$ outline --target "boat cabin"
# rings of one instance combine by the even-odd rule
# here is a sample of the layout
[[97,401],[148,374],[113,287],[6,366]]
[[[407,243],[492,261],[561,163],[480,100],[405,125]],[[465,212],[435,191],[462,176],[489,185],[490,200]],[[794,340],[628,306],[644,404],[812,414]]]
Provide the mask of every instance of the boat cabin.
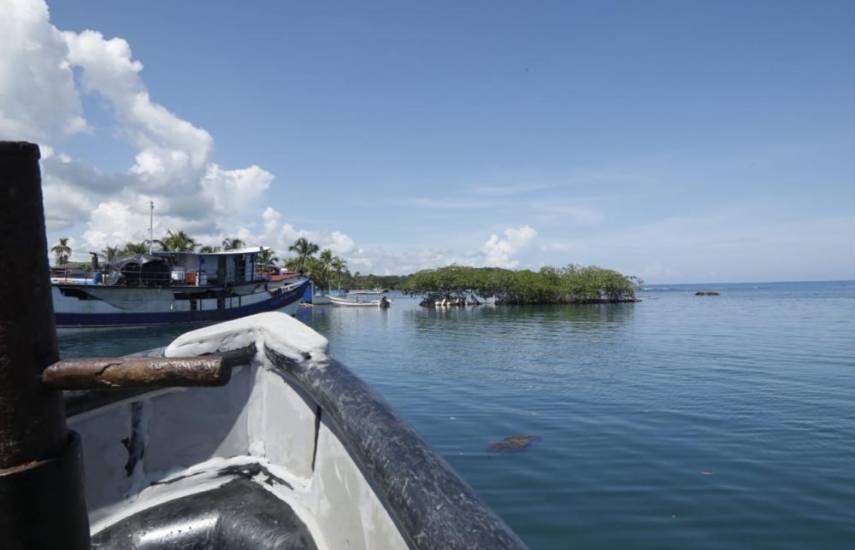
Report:
[[218,252],[203,253],[197,252],[185,252],[157,251],[152,254],[159,258],[168,258],[171,266],[171,280],[175,283],[182,283],[193,286],[233,286],[253,282],[262,278],[257,274],[258,256],[263,247],[251,247]]

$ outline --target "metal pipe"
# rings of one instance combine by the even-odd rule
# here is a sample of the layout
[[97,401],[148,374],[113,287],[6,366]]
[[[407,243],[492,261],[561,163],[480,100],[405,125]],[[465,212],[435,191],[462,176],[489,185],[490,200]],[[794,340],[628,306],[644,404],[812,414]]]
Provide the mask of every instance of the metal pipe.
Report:
[[225,385],[229,381],[231,369],[225,362],[222,356],[204,356],[191,358],[164,358],[142,357],[72,359],[57,362],[46,369],[42,374],[42,381],[47,387],[65,390],[151,388],[166,387],[217,386]]

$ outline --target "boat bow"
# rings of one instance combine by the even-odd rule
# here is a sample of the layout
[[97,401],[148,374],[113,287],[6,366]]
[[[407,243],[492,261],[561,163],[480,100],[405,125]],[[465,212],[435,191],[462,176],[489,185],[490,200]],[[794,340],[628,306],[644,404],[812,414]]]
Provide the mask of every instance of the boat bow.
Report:
[[[69,398],[72,427],[83,435],[89,507],[95,542],[109,546],[119,540],[146,535],[159,506],[178,509],[174,501],[180,497],[187,510],[186,522],[198,521],[206,502],[231,501],[243,492],[260,488],[285,504],[319,548],[523,548],[517,537],[385,401],[343,365],[328,355],[326,339],[295,319],[280,313],[265,313],[185,333],[168,346],[147,355],[181,358],[219,354],[238,355],[229,385],[219,388],[190,388],[152,391],[130,397],[121,395],[92,409],[92,391]],[[253,493],[248,498],[262,501],[268,497]],[[224,504],[228,517],[238,513]]]

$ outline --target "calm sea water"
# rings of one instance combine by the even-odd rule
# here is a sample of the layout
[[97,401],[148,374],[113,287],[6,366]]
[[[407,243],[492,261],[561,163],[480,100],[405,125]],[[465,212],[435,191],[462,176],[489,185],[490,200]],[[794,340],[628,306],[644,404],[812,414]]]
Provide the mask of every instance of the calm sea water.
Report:
[[[696,286],[651,287],[640,293],[642,303],[604,306],[486,307],[440,311],[422,309],[407,298],[396,298],[390,311],[317,308],[302,311],[302,319],[329,338],[331,352],[377,389],[532,548],[808,548],[855,548],[855,282],[701,285],[722,292],[720,297],[695,297]],[[120,354],[165,344],[180,331],[125,330],[60,335],[63,356]],[[517,433],[539,437],[527,450],[513,453],[489,452],[489,443]]]

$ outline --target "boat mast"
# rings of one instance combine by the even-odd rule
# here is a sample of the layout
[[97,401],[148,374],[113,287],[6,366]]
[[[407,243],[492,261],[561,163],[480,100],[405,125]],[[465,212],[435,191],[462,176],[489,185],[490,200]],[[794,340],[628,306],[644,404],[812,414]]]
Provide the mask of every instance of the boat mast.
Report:
[[149,238],[149,248],[148,250],[150,256],[153,250],[153,215],[154,205],[153,201],[150,201],[150,215]]

